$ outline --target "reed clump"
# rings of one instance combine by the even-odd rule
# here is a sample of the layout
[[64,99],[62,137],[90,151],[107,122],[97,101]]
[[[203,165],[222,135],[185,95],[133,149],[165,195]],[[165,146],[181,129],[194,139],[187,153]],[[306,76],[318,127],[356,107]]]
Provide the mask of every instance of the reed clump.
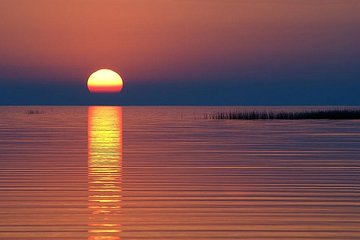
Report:
[[29,110],[24,113],[32,115],[35,114],[42,114],[45,112],[38,110]]
[[205,119],[211,119],[248,120],[292,120],[319,119],[342,120],[349,120],[360,119],[360,109],[336,109],[332,110],[316,110],[292,111],[282,111],[278,112],[266,111],[239,111],[219,112],[205,115]]

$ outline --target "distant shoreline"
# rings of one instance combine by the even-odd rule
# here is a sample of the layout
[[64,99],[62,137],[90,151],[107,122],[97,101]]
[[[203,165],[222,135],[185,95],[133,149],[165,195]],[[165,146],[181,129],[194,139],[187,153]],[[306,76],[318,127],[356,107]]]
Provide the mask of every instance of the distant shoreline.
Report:
[[205,115],[206,119],[231,120],[304,120],[308,119],[319,120],[323,119],[334,120],[353,120],[360,119],[360,109],[328,109],[324,110],[285,111],[276,112],[268,111],[237,111],[219,112]]

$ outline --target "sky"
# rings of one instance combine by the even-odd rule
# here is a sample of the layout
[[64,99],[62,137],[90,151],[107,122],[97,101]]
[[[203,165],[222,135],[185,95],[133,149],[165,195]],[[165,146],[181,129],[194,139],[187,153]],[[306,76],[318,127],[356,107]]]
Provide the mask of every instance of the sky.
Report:
[[[144,0],[0,0],[0,105],[219,105],[360,105],[360,0]],[[102,68],[109,68],[119,73],[124,81],[123,91],[118,94],[90,94],[85,86],[90,73]]]

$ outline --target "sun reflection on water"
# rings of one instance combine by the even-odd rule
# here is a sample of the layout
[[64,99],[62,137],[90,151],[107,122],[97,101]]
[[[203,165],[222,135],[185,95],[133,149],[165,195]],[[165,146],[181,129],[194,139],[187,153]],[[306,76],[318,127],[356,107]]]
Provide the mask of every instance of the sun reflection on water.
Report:
[[89,240],[120,240],[121,224],[120,220],[122,191],[121,183],[122,169],[122,107],[89,107],[88,112],[88,154],[89,202],[88,206],[91,213],[89,219]]

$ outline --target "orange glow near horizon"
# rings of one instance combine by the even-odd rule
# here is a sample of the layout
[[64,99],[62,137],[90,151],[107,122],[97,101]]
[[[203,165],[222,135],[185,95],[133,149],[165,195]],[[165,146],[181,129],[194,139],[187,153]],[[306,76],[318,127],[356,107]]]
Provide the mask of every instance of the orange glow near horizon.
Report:
[[114,93],[119,92],[122,90],[123,86],[123,81],[119,74],[111,70],[107,69],[101,69],[91,74],[88,80],[87,85],[90,92],[95,93]]
[[119,221],[119,217],[121,213],[122,185],[121,181],[122,175],[122,107],[89,107],[88,112],[88,160],[89,194],[88,199],[89,203],[88,207],[90,211],[89,224],[89,240],[120,240],[121,226],[123,225]]

